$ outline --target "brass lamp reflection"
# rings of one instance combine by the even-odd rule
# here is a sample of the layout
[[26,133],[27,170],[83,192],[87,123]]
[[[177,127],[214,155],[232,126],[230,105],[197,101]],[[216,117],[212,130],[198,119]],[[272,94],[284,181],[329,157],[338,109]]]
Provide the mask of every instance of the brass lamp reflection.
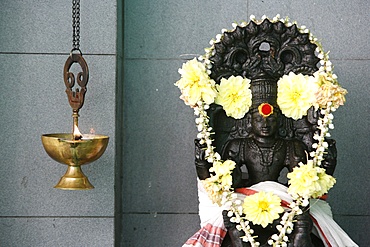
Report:
[[[53,159],[58,162],[68,166],[66,173],[61,178],[59,182],[54,188],[66,190],[85,190],[94,188],[82,171],[81,166],[94,161],[100,158],[104,152],[108,144],[109,137],[107,136],[94,134],[81,134],[78,128],[79,109],[83,106],[84,100],[84,96],[86,92],[86,85],[88,81],[88,68],[86,63],[82,56],[81,51],[79,49],[77,54],[76,51],[72,51],[64,66],[64,80],[66,87],[66,91],[70,105],[73,110],[73,129],[72,133],[64,133],[46,134],[42,135],[42,143],[47,154]],[[73,90],[75,83],[75,78],[73,73],[69,71],[73,63],[78,63],[82,69],[82,72],[79,72],[77,76],[77,82],[80,87],[75,90]]]

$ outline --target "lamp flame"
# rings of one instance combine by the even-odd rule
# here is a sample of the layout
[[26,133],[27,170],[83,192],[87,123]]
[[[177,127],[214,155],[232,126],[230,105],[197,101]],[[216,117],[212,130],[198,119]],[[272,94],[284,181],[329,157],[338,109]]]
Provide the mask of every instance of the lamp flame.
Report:
[[75,125],[74,124],[73,136],[73,140],[78,140],[82,139],[82,135],[77,126]]

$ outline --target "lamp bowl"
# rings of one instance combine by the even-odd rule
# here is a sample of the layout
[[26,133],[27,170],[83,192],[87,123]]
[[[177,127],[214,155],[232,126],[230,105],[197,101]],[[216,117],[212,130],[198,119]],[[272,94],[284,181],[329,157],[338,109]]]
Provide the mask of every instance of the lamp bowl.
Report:
[[55,188],[69,190],[81,190],[94,188],[83,173],[80,166],[94,161],[100,158],[105,151],[108,144],[109,136],[90,134],[84,134],[82,139],[78,140],[73,140],[73,135],[69,133],[58,133],[54,134],[45,134],[41,137],[43,146],[47,154],[56,161],[62,164],[69,165],[66,173],[55,187]]

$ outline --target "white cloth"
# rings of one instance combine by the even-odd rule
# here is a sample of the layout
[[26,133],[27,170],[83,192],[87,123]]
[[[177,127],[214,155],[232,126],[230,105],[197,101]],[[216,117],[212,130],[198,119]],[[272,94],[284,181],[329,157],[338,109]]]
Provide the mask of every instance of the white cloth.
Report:
[[[315,223],[314,225],[321,239],[323,239],[324,235],[329,242],[332,247],[358,247],[358,245],[352,241],[352,240],[340,226],[336,223],[332,217],[331,209],[328,203],[322,200],[318,199],[310,199],[310,214],[318,223],[318,227]],[[322,229],[323,233],[317,229],[319,227]]]
[[221,207],[217,204],[213,203],[210,199],[206,191],[203,186],[202,182],[198,179],[198,193],[199,207],[200,225],[202,227],[209,223],[216,226],[221,227],[226,229],[224,226],[222,211],[228,209],[225,207]]
[[223,222],[222,211],[226,208],[220,207],[216,204],[213,204],[203,186],[201,182],[198,179],[198,186],[199,208],[199,213],[201,221],[201,229],[192,236],[186,242],[182,247],[220,247],[225,236],[227,232]]

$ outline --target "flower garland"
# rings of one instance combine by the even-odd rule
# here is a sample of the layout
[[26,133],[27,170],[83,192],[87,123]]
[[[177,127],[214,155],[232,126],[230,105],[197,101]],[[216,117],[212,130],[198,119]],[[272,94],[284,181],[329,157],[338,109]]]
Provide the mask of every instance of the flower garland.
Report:
[[[278,95],[277,102],[283,114],[295,120],[299,119],[306,115],[309,108],[313,106],[320,110],[321,116],[318,121],[318,130],[313,137],[317,142],[313,144],[310,158],[306,164],[301,163],[288,174],[289,183],[288,192],[294,200],[289,206],[290,210],[284,211],[280,205],[281,199],[272,193],[259,192],[245,198],[243,202],[237,199],[232,187],[232,172],[236,165],[234,161],[230,160],[222,161],[220,155],[214,151],[215,147],[212,144],[212,129],[209,125],[209,119],[207,112],[210,104],[215,103],[222,106],[228,116],[239,119],[244,117],[252,103],[252,97],[249,79],[238,76],[232,76],[227,79],[222,78],[218,86],[210,77],[212,64],[209,58],[215,54],[214,44],[221,41],[224,33],[229,31],[225,29],[214,39],[210,41],[211,47],[205,49],[206,54],[185,63],[179,71],[181,79],[174,84],[181,90],[181,99],[194,109],[195,119],[200,144],[206,144],[205,153],[206,160],[214,165],[209,169],[212,174],[209,178],[202,180],[204,186],[211,200],[219,205],[225,205],[229,207],[228,215],[231,222],[235,222],[238,230],[244,232],[243,241],[248,242],[253,246],[261,245],[256,240],[253,229],[249,226],[249,222],[265,227],[281,216],[281,221],[277,227],[278,233],[271,236],[267,244],[274,246],[287,246],[288,239],[286,235],[292,232],[294,225],[294,217],[302,213],[301,207],[309,206],[309,198],[317,198],[325,194],[335,184],[335,179],[331,176],[326,174],[324,169],[320,167],[328,146],[325,137],[330,137],[329,129],[333,129],[333,112],[340,106],[344,104],[347,91],[338,84],[337,77],[332,71],[332,64],[329,60],[329,55],[323,50],[321,45],[305,26],[298,27],[300,32],[309,34],[310,42],[317,46],[316,50],[321,66],[312,76],[290,73],[281,77],[278,83]],[[281,22],[289,27],[297,23],[290,22],[288,16],[284,19],[278,15],[269,21],[274,23]],[[255,16],[250,16],[251,21],[259,24],[268,17],[263,16],[261,21],[256,20]],[[233,23],[234,30],[238,25],[244,27],[249,23],[243,22],[239,24]]]

